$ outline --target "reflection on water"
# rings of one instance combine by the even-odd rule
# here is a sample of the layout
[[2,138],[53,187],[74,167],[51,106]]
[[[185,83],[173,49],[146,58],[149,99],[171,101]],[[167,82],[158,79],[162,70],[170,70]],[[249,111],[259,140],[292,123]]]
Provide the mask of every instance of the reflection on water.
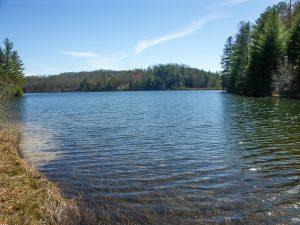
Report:
[[178,224],[274,224],[283,223],[288,224],[299,223],[300,191],[300,101],[285,99],[263,98],[248,98],[226,94],[216,91],[166,91],[164,92],[120,92],[98,93],[36,94],[27,94],[20,103],[25,130],[22,144],[25,157],[37,166],[32,158],[44,152],[59,154],[58,158],[47,158],[47,164],[38,164],[40,170],[51,179],[60,183],[65,193],[70,196],[82,196],[84,204],[93,209],[104,223],[127,223]]
[[[300,216],[298,208],[300,203],[300,193],[298,189],[300,182],[300,102],[296,100],[269,98],[246,98],[237,96],[227,95],[224,99],[224,118],[227,122],[225,128],[228,140],[230,140],[231,149],[235,151],[242,160],[240,167],[244,170],[250,170],[245,175],[245,182],[247,194],[247,200],[256,203],[249,210],[256,215],[268,218],[264,222],[269,221],[291,223],[299,220]],[[236,145],[236,140],[240,140],[240,145]]]

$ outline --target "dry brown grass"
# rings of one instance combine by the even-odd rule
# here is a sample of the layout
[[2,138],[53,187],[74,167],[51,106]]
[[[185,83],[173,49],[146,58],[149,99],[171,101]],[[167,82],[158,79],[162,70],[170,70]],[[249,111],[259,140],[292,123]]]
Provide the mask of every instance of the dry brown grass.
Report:
[[11,129],[0,129],[0,224],[80,224],[80,215],[79,210],[74,200],[64,198],[60,190],[57,185],[47,180],[41,173],[36,171],[23,160],[20,157],[18,153],[18,131]]

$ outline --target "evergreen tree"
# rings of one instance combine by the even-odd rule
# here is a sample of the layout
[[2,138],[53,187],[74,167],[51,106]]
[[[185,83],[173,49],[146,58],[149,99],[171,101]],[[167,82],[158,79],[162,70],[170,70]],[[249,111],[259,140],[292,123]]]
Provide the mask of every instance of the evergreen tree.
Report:
[[240,25],[239,31],[236,36],[234,45],[233,45],[231,61],[231,82],[230,80],[231,86],[230,84],[231,89],[228,90],[232,92],[233,93],[243,93],[245,88],[244,89],[245,83],[246,69],[248,61],[248,49],[250,41],[250,35],[251,27],[249,22],[241,22]]
[[294,23],[290,32],[290,36],[288,40],[287,47],[287,51],[289,63],[293,66],[293,68],[296,72],[295,82],[295,86],[293,91],[300,92],[300,12],[296,17],[294,21]]
[[268,8],[261,16],[257,21],[252,35],[251,46],[249,56],[249,64],[247,72],[246,93],[252,95],[270,95],[272,91],[272,75],[277,71],[280,60],[283,60],[284,56],[284,29],[282,21],[279,15],[277,10],[273,8]]
[[235,37],[234,44],[231,37],[227,41],[221,58],[222,72],[222,83],[228,92],[259,96],[266,95],[270,95],[274,92],[281,94],[288,94],[298,95],[300,92],[300,0],[290,0],[289,2],[283,1],[267,9],[256,22],[253,28],[247,23],[241,23],[239,31]]
[[223,53],[221,57],[221,65],[222,69],[221,73],[222,79],[222,87],[224,90],[228,90],[229,83],[231,72],[231,59],[233,42],[233,38],[230,36],[227,40],[224,48]]
[[18,51],[13,50],[13,43],[6,38],[4,41],[4,47],[2,50],[0,47],[0,83],[1,87],[0,87],[2,94],[4,93],[8,95],[14,95],[19,96],[23,94],[22,88],[25,82],[23,71],[24,70],[22,61],[21,60],[17,52]]

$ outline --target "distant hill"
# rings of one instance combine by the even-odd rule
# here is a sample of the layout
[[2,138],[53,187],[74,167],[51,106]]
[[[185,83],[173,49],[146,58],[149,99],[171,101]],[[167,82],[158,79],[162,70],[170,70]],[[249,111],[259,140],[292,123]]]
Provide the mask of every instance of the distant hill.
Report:
[[171,64],[167,64],[165,65],[156,65],[143,70],[141,69],[118,71],[108,70],[99,70],[88,72],[74,72],[62,73],[58,75],[38,76],[30,76],[26,77],[27,83],[24,88],[24,91],[28,93],[37,92],[59,92],[82,91],[112,91],[135,90],[165,90],[169,89],[173,90],[180,89],[221,89],[221,84],[220,77],[218,73],[209,72],[189,67],[185,65]]

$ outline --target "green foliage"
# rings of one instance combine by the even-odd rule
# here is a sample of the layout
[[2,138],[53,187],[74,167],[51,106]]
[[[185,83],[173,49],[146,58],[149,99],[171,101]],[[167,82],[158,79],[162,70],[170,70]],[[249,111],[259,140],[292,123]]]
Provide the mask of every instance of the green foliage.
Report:
[[261,17],[257,22],[254,28],[249,58],[249,65],[247,73],[247,94],[256,95],[270,95],[272,91],[272,75],[277,71],[280,60],[283,60],[284,53],[283,30],[283,25],[281,20],[276,10],[271,8],[269,8]]
[[293,87],[293,90],[300,90],[300,12],[299,12],[295,19],[293,26],[291,29],[290,33],[290,37],[287,44],[287,52],[290,65],[291,64],[295,71],[295,83]]
[[235,42],[232,48],[230,76],[228,88],[228,91],[234,93],[243,93],[244,91],[246,68],[248,61],[248,47],[250,40],[250,33],[251,27],[249,22],[246,23],[241,21],[239,31],[236,36],[235,38]]
[[300,5],[299,0],[290,5],[286,2],[282,2],[272,7],[267,8],[265,12],[263,12],[251,29],[250,23],[241,23],[237,34],[231,46],[227,40],[221,62],[222,68],[223,84],[228,92],[241,94],[261,96],[270,95],[275,92],[300,94],[300,77],[299,73],[300,61],[300,18],[299,14]]
[[223,53],[221,57],[221,64],[222,70],[221,74],[222,78],[222,88],[228,90],[228,88],[230,85],[230,83],[228,83],[232,80],[231,77],[231,61],[233,46],[233,38],[230,36],[227,40],[225,46],[223,50]]
[[198,88],[203,88],[220,89],[220,76],[216,73],[208,72],[183,65],[171,64],[165,65],[156,65],[144,70],[139,69],[126,71],[115,71],[101,70],[89,72],[69,73],[65,73],[53,76],[35,76],[27,77],[27,83],[25,87],[25,92],[59,92],[63,90],[66,91],[102,91],[125,90],[158,90],[175,89]]
[[23,64],[17,52],[18,51],[13,50],[13,43],[6,38],[4,41],[4,49],[0,48],[0,101],[5,99],[3,98],[8,98],[13,95],[20,96],[24,93],[22,89],[25,82],[23,71]]

